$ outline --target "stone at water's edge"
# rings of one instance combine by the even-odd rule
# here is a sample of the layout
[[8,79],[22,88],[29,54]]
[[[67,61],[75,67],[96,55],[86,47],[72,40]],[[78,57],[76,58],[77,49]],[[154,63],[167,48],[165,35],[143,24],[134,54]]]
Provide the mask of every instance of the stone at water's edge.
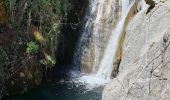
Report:
[[126,30],[126,34],[123,49],[122,59],[119,68],[119,72],[118,76],[109,83],[104,89],[102,99],[105,100],[161,100],[170,100],[170,64],[170,45],[169,47],[170,41],[170,0],[166,0],[168,1],[162,2],[160,1],[147,15],[146,13],[147,9],[144,9],[137,13],[136,15],[131,21],[128,26]]

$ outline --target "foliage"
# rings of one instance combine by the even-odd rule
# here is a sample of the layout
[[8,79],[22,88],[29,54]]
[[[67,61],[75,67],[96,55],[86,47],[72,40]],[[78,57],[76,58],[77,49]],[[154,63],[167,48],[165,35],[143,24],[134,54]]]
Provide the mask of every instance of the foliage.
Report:
[[27,78],[29,79],[33,79],[33,74],[32,76],[31,72],[29,72]]
[[[71,11],[72,5],[70,4],[70,0],[0,0],[0,56],[0,80],[5,82],[7,80],[11,79],[10,82],[14,79],[11,78],[13,78],[17,80],[18,72],[23,71],[28,79],[32,80],[37,77],[36,76],[34,72],[35,68],[37,73],[37,71],[43,71],[41,67],[43,63],[46,67],[51,67],[55,65],[56,62],[55,57],[55,52],[58,45],[59,36],[61,35],[61,26],[66,24],[62,21],[67,19],[68,13],[66,12]],[[19,83],[18,80],[17,83]]]
[[6,21],[7,19],[6,11],[4,6],[3,5],[4,1],[3,3],[3,0],[0,0],[0,23],[2,23]]
[[3,77],[5,73],[2,71],[5,70],[5,64],[6,66],[9,61],[9,59],[5,50],[0,46],[0,74],[1,72],[0,78],[2,80],[1,78],[5,78]]
[[26,52],[31,55],[36,54],[37,53],[39,48],[38,49],[38,45],[34,42],[29,42],[28,44],[27,42],[27,47]]
[[66,16],[67,14],[67,13],[71,11],[74,7],[73,6],[69,0],[63,0],[62,2],[62,6],[63,6],[62,10],[65,14]]
[[52,66],[56,64],[56,61],[54,60],[55,59],[50,56],[46,54],[45,55],[45,59],[40,60],[40,63],[44,65],[51,65]]
[[36,40],[37,41],[42,44],[46,41],[45,40],[41,33],[38,31],[34,31],[33,33]]
[[46,56],[47,64],[54,65],[56,62],[55,61],[51,56],[47,55]]
[[[3,46],[3,51],[5,51],[5,55],[2,60],[6,59],[9,61],[2,64],[1,63],[5,61],[0,61],[0,65],[7,66],[8,69],[13,69],[7,71],[11,72],[10,71],[14,72],[24,65],[28,64],[31,59],[27,54],[32,55],[31,58],[32,57],[39,60],[38,63],[40,62],[50,67],[55,65],[54,64],[56,63],[55,58],[55,52],[57,48],[59,39],[59,36],[61,36],[61,27],[63,24],[63,20],[67,20],[68,12],[70,12],[73,7],[70,2],[70,0],[0,0],[0,1],[4,1],[3,2],[2,6],[0,6],[0,21],[2,16],[2,20],[5,20],[5,26],[2,26],[0,22],[0,33],[2,30],[2,34],[0,34],[0,42],[2,42]],[[4,38],[4,40],[9,40],[8,44],[7,46],[7,42],[2,40],[1,38]],[[1,27],[1,26],[5,29],[3,31]],[[39,65],[41,64],[35,64],[35,66]],[[34,27],[35,30],[33,30],[33,25]],[[0,54],[0,59],[2,58]],[[3,13],[1,13],[2,10]]]
[[[55,53],[58,43],[58,37],[60,33],[60,29],[62,17],[61,18],[62,12],[61,7],[61,0],[4,0],[4,6],[3,12],[7,12],[6,13],[8,17],[8,23],[14,35],[11,40],[11,52],[9,47],[5,49],[9,49],[9,53],[15,51],[17,51],[11,56],[15,56],[18,57],[14,59],[19,59],[23,54],[25,51],[24,52],[22,51],[26,49],[26,54],[27,53],[36,57],[40,59],[46,59],[49,65],[54,65],[55,61],[56,60],[51,58],[56,58],[55,57]],[[40,58],[37,54],[44,54],[43,52],[51,56],[42,55]],[[28,44],[28,41],[35,41],[38,43],[33,42],[29,42]],[[4,11],[5,7],[7,11]],[[48,59],[46,58],[50,58],[52,59]],[[26,46],[23,45],[27,44],[26,45]],[[44,58],[41,57],[46,57]]]

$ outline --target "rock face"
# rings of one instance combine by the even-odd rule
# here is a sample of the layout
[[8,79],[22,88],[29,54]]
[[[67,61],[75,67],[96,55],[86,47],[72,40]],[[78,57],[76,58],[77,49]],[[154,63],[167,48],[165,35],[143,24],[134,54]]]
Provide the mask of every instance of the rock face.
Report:
[[130,22],[126,28],[126,34],[124,43],[123,48],[123,52],[121,62],[119,68],[119,73],[116,78],[113,79],[104,89],[102,99],[105,100],[170,100],[170,64],[170,55],[169,57],[170,51],[170,8],[170,0],[161,0],[159,1],[157,0],[157,4],[147,15],[146,12],[147,12],[149,7],[146,7],[137,13],[133,19]]
[[63,18],[62,23],[66,23],[61,26],[61,33],[63,34],[60,34],[57,47],[56,55],[57,63],[59,66],[62,65],[67,65],[71,63],[72,62],[72,58],[76,47],[76,44],[80,35],[80,31],[83,24],[83,19],[84,13],[88,4],[88,0],[61,0],[62,4],[62,6],[67,6],[65,5],[69,6],[64,9],[67,9],[67,12],[63,11],[62,16],[65,16],[65,18]]

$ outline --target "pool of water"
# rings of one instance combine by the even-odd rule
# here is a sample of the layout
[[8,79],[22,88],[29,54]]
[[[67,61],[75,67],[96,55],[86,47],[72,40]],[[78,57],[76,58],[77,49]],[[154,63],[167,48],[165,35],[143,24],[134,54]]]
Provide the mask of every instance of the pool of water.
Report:
[[65,83],[52,83],[44,85],[42,85],[36,89],[29,92],[25,94],[20,96],[11,97],[4,99],[7,100],[101,100],[101,96],[103,88],[102,87],[96,88],[92,90],[88,91],[83,87],[85,86],[78,86],[72,83],[67,83],[67,82]]
[[[103,87],[101,87],[95,88],[91,90],[87,90],[85,85],[84,85],[80,83],[76,83],[73,81],[71,81],[75,79],[71,79],[66,81],[64,79],[60,80],[54,80],[50,82],[45,82],[40,85],[40,86],[33,90],[28,92],[28,93],[18,96],[5,98],[4,100],[101,100],[101,98]],[[63,73],[67,73],[69,72],[65,72]],[[64,76],[63,74],[62,76]],[[58,77],[57,75],[56,77]]]

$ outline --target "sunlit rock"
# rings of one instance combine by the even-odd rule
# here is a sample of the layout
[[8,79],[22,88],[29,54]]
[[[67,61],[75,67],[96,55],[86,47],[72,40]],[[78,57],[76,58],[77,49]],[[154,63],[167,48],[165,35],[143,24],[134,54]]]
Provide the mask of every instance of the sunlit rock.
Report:
[[168,10],[169,4],[170,6],[170,1],[167,1],[163,3],[158,3],[147,15],[146,13],[148,9],[147,7],[138,12],[132,20],[131,20],[126,29],[126,34],[124,43],[123,48],[123,50],[121,62],[119,68],[119,73],[117,77],[112,80],[105,88],[104,90],[102,99],[105,100],[147,100],[145,99],[152,100],[168,100],[170,99],[169,95],[170,91],[169,80],[169,73],[170,75],[169,66],[170,57],[169,55],[170,49],[169,45],[170,37],[170,27],[169,29],[170,21],[170,14]]

